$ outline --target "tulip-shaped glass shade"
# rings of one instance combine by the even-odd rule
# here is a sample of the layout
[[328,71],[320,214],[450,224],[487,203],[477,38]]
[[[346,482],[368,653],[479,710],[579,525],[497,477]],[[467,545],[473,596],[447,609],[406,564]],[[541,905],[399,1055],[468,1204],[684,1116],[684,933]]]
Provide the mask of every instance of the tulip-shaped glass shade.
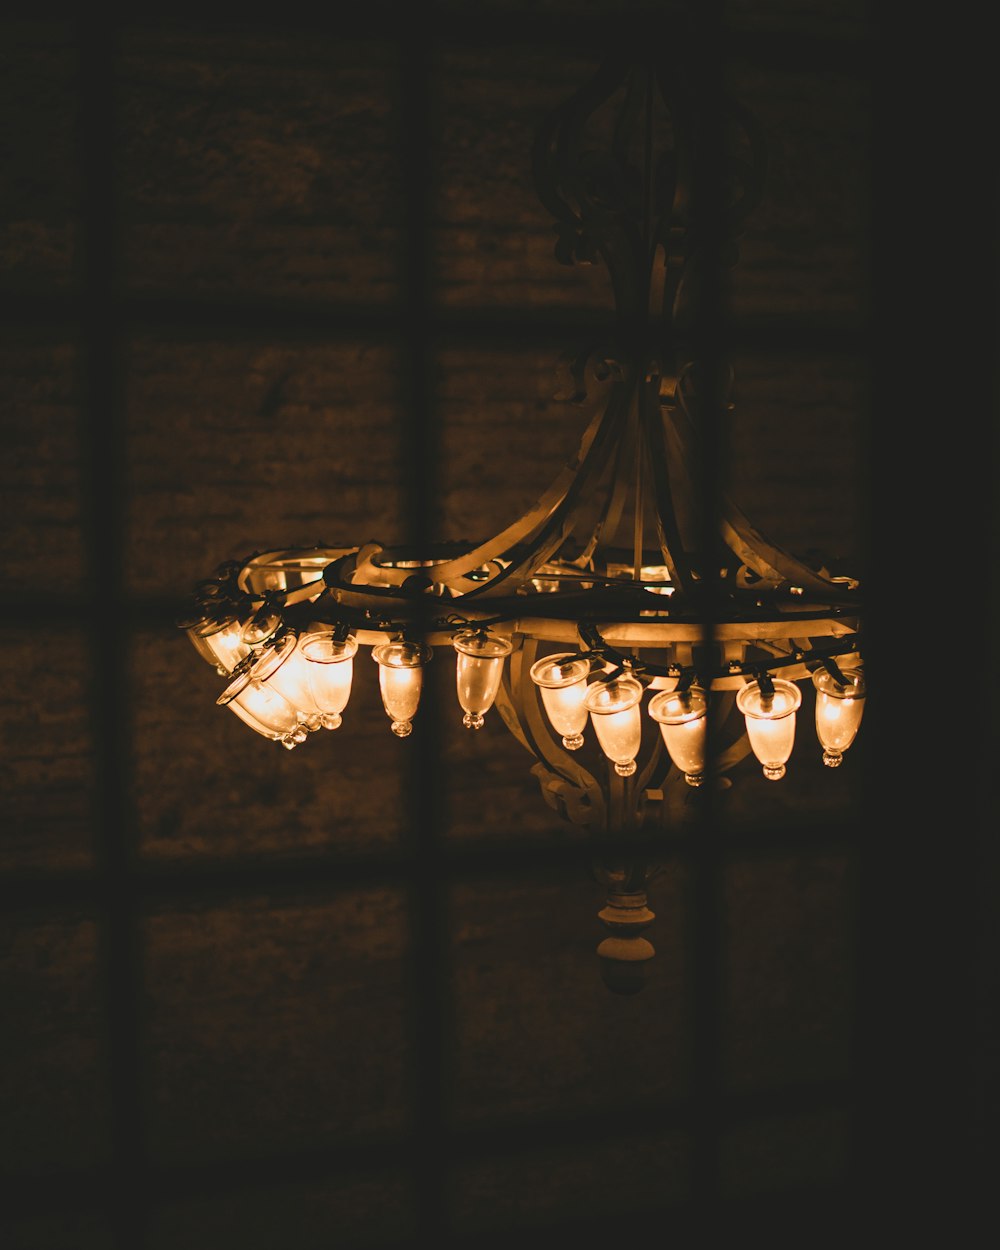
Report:
[[282,616],[275,610],[270,609],[259,611],[243,624],[241,632],[242,641],[251,649],[257,648],[277,634],[283,623]]
[[621,776],[629,776],[637,770],[635,760],[641,741],[641,723],[640,704],[643,688],[638,680],[630,676],[624,676],[608,681],[597,681],[588,688],[584,704],[590,715],[600,744],[606,756],[614,762],[616,772]]
[[226,706],[255,731],[291,749],[308,736],[296,710],[282,694],[268,684],[252,677],[249,671],[244,671],[230,683],[217,700],[218,705]]
[[815,711],[817,736],[823,749],[823,763],[834,768],[842,762],[843,753],[852,743],[858,731],[863,714],[866,690],[863,673],[855,668],[843,671],[844,685],[840,685],[830,672],[821,669],[814,673],[813,680],[816,693]]
[[418,708],[422,684],[422,667],[431,657],[431,649],[413,641],[396,641],[373,647],[372,657],[379,665],[380,691],[385,712],[391,719],[391,731],[401,738],[412,733],[412,719]]
[[707,703],[704,693],[695,687],[685,691],[661,691],[650,700],[647,713],[659,724],[664,743],[672,761],[683,773],[688,784],[696,787],[703,783],[707,720]]
[[791,754],[794,743],[796,712],[801,703],[801,692],[795,683],[780,679],[773,679],[773,694],[766,693],[756,681],[744,685],[737,693],[737,706],[744,715],[748,737],[755,755],[762,765],[764,776],[772,780],[780,780],[785,774],[785,765]]
[[265,647],[251,666],[250,671],[252,677],[280,693],[295,708],[299,720],[310,730],[319,729],[321,722],[321,709],[317,706],[309,685],[309,667],[299,647],[299,636],[295,631],[289,630],[280,636],[276,644]]
[[338,640],[333,630],[316,630],[303,635],[300,640],[299,650],[306,665],[308,683],[313,700],[319,710],[322,725],[329,729],[338,728],[342,722],[342,713],[349,700],[353,676],[353,660],[358,645],[353,635]]
[[477,729],[483,727],[485,714],[493,704],[501,681],[504,660],[513,648],[509,640],[473,630],[465,630],[453,637],[453,644],[457,653],[456,676],[458,700],[464,712],[463,723],[466,728]]
[[554,730],[562,736],[562,745],[569,750],[578,750],[584,743],[583,731],[587,722],[588,712],[584,702],[587,692],[587,679],[591,671],[590,662],[571,653],[559,653],[544,657],[533,664],[530,670],[531,679],[539,688],[548,719]]
[[237,617],[229,617],[222,621],[206,620],[200,622],[187,630],[188,635],[199,654],[215,667],[220,676],[230,676],[238,664],[250,651],[250,647],[242,638],[242,623]]

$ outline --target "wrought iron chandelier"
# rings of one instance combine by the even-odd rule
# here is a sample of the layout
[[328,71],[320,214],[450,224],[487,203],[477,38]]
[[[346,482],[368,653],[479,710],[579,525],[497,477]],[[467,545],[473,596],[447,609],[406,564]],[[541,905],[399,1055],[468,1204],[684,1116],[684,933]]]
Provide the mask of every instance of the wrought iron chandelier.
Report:
[[[369,544],[268,551],[222,565],[196,587],[190,612],[179,622],[196,648],[226,681],[217,701],[261,735],[289,749],[341,724],[361,648],[377,662],[382,704],[395,736],[413,731],[425,665],[450,655],[465,726],[474,732],[492,708],[531,755],[547,801],[566,818],[602,840],[665,822],[664,791],[681,778],[691,786],[728,784],[724,774],[753,751],[767,779],[780,780],[791,754],[803,682],[815,687],[815,730],[826,765],[837,767],[858,731],[865,701],[859,580],[822,562],[808,562],[768,540],[714,486],[705,451],[719,413],[732,405],[721,353],[705,343],[703,309],[718,293],[717,276],[735,260],[734,242],[762,190],[764,149],[753,118],[732,102],[724,105],[733,178],[714,181],[715,201],[698,184],[702,122],[690,78],[612,56],[586,86],[542,123],[532,156],[535,187],[556,221],[558,262],[605,264],[616,298],[614,332],[602,347],[582,350],[574,371],[580,394],[599,401],[577,450],[532,509],[493,537],[425,550]],[[648,862],[631,859],[602,868],[608,903],[599,914],[608,932],[598,949],[613,988],[629,990],[654,950],[645,933],[654,917],[647,905]]]

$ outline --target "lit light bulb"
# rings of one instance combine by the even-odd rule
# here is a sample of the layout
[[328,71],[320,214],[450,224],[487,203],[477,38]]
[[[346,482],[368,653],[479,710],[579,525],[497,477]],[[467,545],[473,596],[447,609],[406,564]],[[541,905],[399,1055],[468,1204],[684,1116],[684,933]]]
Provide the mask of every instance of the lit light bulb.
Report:
[[399,737],[407,737],[412,731],[412,720],[418,708],[422,684],[422,666],[431,658],[431,649],[415,642],[399,641],[382,644],[373,648],[372,657],[378,664],[380,689],[384,710],[391,720],[391,731]]
[[252,729],[270,739],[281,742],[286,748],[291,749],[307,737],[307,731],[293,705],[277,690],[265,683],[255,679],[247,669],[230,683],[217,700],[218,705],[226,706]]
[[237,617],[230,617],[220,621],[209,619],[200,621],[186,631],[195,648],[202,657],[215,666],[219,676],[231,676],[242,659],[250,652],[251,648],[242,638],[242,623]]
[[313,700],[319,711],[321,723],[326,729],[337,729],[342,723],[342,714],[350,698],[353,676],[353,661],[358,645],[353,635],[338,640],[333,630],[317,630],[301,636],[300,651],[306,666],[308,684]]
[[635,760],[641,741],[641,719],[639,703],[644,689],[638,680],[630,676],[624,676],[608,681],[597,681],[588,688],[584,704],[590,715],[600,744],[606,756],[614,762],[616,772],[622,777],[634,774],[637,767]]
[[463,723],[466,728],[477,729],[483,726],[485,713],[492,707],[501,682],[504,658],[513,650],[509,640],[471,629],[457,634],[452,641],[457,653],[456,666],[456,679],[458,700],[464,712]]
[[850,746],[857,734],[863,715],[866,691],[863,673],[857,669],[844,670],[841,675],[844,680],[843,686],[824,668],[813,673],[813,682],[816,692],[815,712],[817,736],[823,749],[823,763],[830,767],[840,766],[844,751]]
[[299,720],[310,730],[318,729],[321,724],[321,711],[311,693],[309,682],[309,667],[299,648],[299,636],[294,630],[287,630],[274,645],[265,647],[249,669],[252,677],[280,693],[296,710]]
[[801,703],[801,691],[794,683],[780,679],[772,679],[773,693],[765,691],[759,682],[753,681],[742,687],[737,694],[737,706],[744,715],[748,737],[755,755],[761,764],[764,776],[771,780],[780,780],[785,774],[785,765],[791,754],[794,743],[796,712]]
[[275,636],[283,626],[283,618],[276,609],[264,607],[257,612],[243,624],[241,631],[242,641],[251,649],[256,649]]
[[662,691],[649,700],[648,713],[659,725],[666,748],[674,764],[683,772],[686,782],[692,786],[699,786],[703,783],[707,720],[707,702],[703,692],[695,687],[685,691]]
[[587,722],[588,712],[584,702],[587,692],[587,679],[591,670],[589,661],[572,653],[557,653],[536,661],[530,669],[531,679],[539,689],[547,717],[554,730],[561,735],[563,746],[569,750],[578,750],[584,743],[583,731]]

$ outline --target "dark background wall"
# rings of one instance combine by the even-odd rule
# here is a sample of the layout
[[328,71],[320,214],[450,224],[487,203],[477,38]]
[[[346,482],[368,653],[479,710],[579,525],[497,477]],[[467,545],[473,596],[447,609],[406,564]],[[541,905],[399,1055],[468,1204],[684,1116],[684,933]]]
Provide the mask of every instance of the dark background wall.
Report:
[[726,5],[726,78],[762,124],[770,156],[765,196],[742,238],[733,296],[737,393],[727,486],[762,531],[787,547],[841,558],[870,584],[870,711],[843,768],[823,769],[805,708],[787,780],[767,784],[752,759],[737,769],[720,811],[719,856],[700,856],[681,808],[651,890],[657,958],[641,995],[611,996],[597,974],[600,894],[582,835],[546,807],[522,750],[494,716],[474,739],[461,729],[446,664],[431,669],[428,719],[446,766],[434,838],[419,829],[408,781],[412,744],[393,740],[363,660],[342,730],[285,753],[214,705],[222,684],[172,623],[189,589],[222,561],[285,546],[404,540],[422,499],[434,538],[487,537],[531,505],[574,448],[585,415],[567,401],[566,359],[612,310],[604,272],[559,266],[528,162],[535,125],[592,74],[611,40],[656,37],[676,56],[664,6],[503,2],[314,16],[298,11],[3,22],[0,237],[3,527],[5,532],[0,1083],[6,1246],[236,1247],[526,1243],[537,1237],[721,1235],[723,1227],[853,1228],[871,1202],[880,1227],[962,1217],[980,1191],[981,1142],[993,1090],[992,749],[995,416],[995,172],[974,26],[934,48],[941,95],[913,69],[932,45],[860,4]]

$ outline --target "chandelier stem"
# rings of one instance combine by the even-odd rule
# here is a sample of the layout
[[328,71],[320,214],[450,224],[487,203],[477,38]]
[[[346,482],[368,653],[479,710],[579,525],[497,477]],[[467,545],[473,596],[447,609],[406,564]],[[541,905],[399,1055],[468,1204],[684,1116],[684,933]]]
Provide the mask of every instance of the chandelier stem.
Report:
[[[635,444],[634,520],[633,545],[633,579],[637,582],[641,580],[641,573],[643,564],[644,534],[643,518],[644,500],[643,492],[644,484],[643,463],[645,444],[641,430]],[[639,402],[637,390],[637,403]]]
[[[644,271],[648,276],[648,264],[652,256],[653,186],[653,113],[655,80],[652,67],[647,67],[645,79],[645,123],[643,165],[643,213],[642,234],[644,253],[647,261]],[[648,292],[642,306],[648,310]]]
[[646,982],[649,961],[655,956],[655,948],[644,934],[656,917],[647,905],[645,865],[630,863],[607,871],[606,876],[608,888],[605,905],[597,915],[609,933],[597,946],[602,978],[609,989],[618,994],[631,994],[640,991]]

